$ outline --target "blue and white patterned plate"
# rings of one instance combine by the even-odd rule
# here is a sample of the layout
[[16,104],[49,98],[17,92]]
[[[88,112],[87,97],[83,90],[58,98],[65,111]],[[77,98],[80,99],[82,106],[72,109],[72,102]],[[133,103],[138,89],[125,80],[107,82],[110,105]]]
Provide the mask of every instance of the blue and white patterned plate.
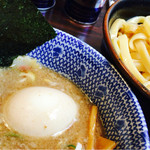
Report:
[[28,54],[30,56],[35,58],[43,64],[48,67],[68,78],[78,85],[91,99],[99,108],[99,112],[103,121],[103,124],[108,138],[117,142],[117,149],[135,149],[146,150],[150,149],[150,145],[149,140],[148,131],[144,116],[140,106],[137,99],[132,92],[128,86],[119,74],[115,69],[101,54],[91,47],[85,43],[74,37],[62,31],[55,29],[57,33],[56,38],[49,41],[38,47]]

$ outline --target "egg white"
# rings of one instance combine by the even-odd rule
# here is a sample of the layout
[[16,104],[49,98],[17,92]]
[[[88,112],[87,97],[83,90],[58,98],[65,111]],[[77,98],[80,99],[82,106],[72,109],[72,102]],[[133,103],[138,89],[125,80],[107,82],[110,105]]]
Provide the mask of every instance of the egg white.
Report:
[[8,126],[13,129],[22,134],[29,136],[41,137],[57,135],[59,133],[64,131],[73,124],[73,123],[76,119],[78,111],[78,109],[77,105],[73,99],[71,97],[64,93],[56,89],[51,88],[47,87],[28,87],[17,92],[11,96],[10,97],[4,107],[4,119]]

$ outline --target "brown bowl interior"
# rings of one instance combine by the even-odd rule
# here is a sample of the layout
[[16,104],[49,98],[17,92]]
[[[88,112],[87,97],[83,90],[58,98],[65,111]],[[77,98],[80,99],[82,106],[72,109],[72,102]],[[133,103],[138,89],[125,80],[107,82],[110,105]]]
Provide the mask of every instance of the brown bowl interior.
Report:
[[104,38],[105,46],[107,47],[108,51],[108,52],[112,58],[115,66],[124,78],[136,88],[141,93],[145,96],[149,98],[150,98],[150,91],[146,88],[135,78],[133,74],[131,74],[123,63],[120,59],[115,50],[112,44],[110,37],[109,30],[113,22],[118,18],[122,18],[126,20],[133,17],[138,16],[145,16],[150,15],[150,1],[148,0],[121,0],[119,1],[118,1],[111,6],[106,13],[104,19]]

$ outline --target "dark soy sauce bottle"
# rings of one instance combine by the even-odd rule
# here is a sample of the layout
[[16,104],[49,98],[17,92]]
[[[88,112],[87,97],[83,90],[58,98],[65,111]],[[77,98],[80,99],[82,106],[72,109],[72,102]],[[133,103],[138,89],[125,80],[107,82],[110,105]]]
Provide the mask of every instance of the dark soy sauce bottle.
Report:
[[65,11],[68,16],[73,20],[79,23],[84,24],[92,24],[96,22],[103,6],[105,2],[105,0],[66,0],[65,7]]
[[43,11],[46,10],[47,10],[53,7],[55,4],[56,3],[55,0],[32,0],[32,1],[38,9],[42,11],[43,9]]

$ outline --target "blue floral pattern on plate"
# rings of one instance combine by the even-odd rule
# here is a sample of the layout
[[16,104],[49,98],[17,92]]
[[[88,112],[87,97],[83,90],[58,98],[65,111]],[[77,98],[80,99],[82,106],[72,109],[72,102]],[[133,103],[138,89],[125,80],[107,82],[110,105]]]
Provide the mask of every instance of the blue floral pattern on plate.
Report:
[[149,140],[148,131],[144,116],[140,106],[137,99],[132,92],[128,86],[119,74],[115,69],[101,54],[91,47],[85,43],[69,34],[59,30],[55,29],[57,33],[56,38],[49,41],[38,47],[28,54],[30,56],[36,59],[44,65],[57,72],[61,74],[75,83],[90,97],[94,104],[98,105],[100,115],[102,119],[106,134],[108,138],[117,142],[117,149],[138,149],[143,150],[150,149],[150,145]]

